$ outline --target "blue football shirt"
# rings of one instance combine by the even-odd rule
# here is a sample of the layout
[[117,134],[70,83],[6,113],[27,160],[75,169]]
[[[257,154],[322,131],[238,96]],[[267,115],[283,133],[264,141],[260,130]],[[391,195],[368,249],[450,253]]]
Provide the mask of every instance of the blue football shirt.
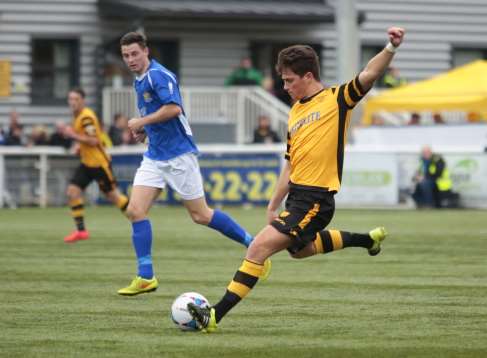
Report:
[[151,60],[148,70],[142,75],[136,78],[134,82],[135,90],[137,94],[137,103],[139,112],[142,117],[155,112],[165,105],[171,104],[175,104],[181,107],[182,113],[178,116],[163,122],[151,124],[144,126],[149,141],[148,150],[143,154],[152,160],[168,160],[188,152],[197,154],[198,150],[193,140],[192,132],[185,114],[176,76],[171,72],[155,60]]

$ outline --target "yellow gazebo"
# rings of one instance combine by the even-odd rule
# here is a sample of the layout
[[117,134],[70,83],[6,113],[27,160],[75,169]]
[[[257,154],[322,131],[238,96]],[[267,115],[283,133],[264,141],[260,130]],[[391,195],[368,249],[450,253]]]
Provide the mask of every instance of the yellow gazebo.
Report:
[[478,60],[457,68],[429,79],[382,92],[378,95],[369,99],[364,106],[363,124],[371,124],[373,113],[380,111],[387,111],[391,112],[406,111],[416,112],[425,111],[461,111],[477,113],[485,120],[487,119],[487,61]]

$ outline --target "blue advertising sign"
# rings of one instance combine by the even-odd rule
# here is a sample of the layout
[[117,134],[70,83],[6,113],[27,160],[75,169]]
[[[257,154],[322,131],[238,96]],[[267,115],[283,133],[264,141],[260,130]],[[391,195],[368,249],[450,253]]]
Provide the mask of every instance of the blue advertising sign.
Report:
[[[275,153],[267,154],[254,154],[240,153],[236,154],[203,154],[199,156],[199,163],[204,182],[206,197],[209,204],[238,205],[246,204],[261,205],[266,205],[271,197],[276,185],[279,176],[281,155]],[[120,189],[126,193],[130,192],[134,175],[142,159],[141,155],[124,154],[112,156],[112,166]],[[180,203],[180,198],[170,187],[163,191],[158,199],[157,203],[173,205]]]

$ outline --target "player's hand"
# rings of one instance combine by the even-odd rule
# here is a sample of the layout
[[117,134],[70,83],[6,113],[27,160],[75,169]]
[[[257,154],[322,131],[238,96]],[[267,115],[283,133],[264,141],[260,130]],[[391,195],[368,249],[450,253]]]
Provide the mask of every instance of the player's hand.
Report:
[[390,27],[387,32],[388,34],[389,40],[392,44],[393,46],[398,47],[399,47],[402,42],[404,37],[405,31],[403,28],[397,27]]
[[64,129],[63,133],[66,137],[71,138],[75,138],[76,134],[74,130],[71,126],[66,126]]
[[137,133],[133,133],[133,136],[136,142],[141,143],[143,143],[145,140],[147,136],[145,131],[142,129],[143,130],[139,130]]
[[278,217],[278,213],[277,210],[274,210],[267,208],[267,213],[266,211],[267,219],[268,224],[269,224],[275,219]]
[[69,151],[72,154],[79,156],[80,152],[80,146],[78,142],[75,142],[71,147]]
[[143,130],[143,123],[142,118],[133,118],[128,121],[128,127],[132,132],[134,136],[142,130]]

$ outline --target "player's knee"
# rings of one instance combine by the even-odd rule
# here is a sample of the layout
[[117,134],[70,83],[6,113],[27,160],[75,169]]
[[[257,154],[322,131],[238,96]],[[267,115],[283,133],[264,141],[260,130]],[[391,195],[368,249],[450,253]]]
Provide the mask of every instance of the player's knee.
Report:
[[292,257],[291,258],[297,259],[301,259],[306,257],[301,251],[300,252],[292,253],[291,252],[288,254]]
[[211,216],[212,212],[208,210],[190,210],[189,213],[193,222],[202,225],[207,225],[209,224],[211,220]]
[[66,191],[66,194],[69,199],[75,199],[81,196],[81,191],[78,187],[73,185],[69,185]]
[[128,204],[125,214],[131,222],[139,221],[145,218],[146,214],[141,208],[136,205],[132,204],[134,203],[129,202],[129,206]]
[[303,248],[296,252],[289,252],[290,256],[295,259],[302,259],[307,257],[312,256],[316,254],[315,249],[313,244],[308,244],[307,246]]

